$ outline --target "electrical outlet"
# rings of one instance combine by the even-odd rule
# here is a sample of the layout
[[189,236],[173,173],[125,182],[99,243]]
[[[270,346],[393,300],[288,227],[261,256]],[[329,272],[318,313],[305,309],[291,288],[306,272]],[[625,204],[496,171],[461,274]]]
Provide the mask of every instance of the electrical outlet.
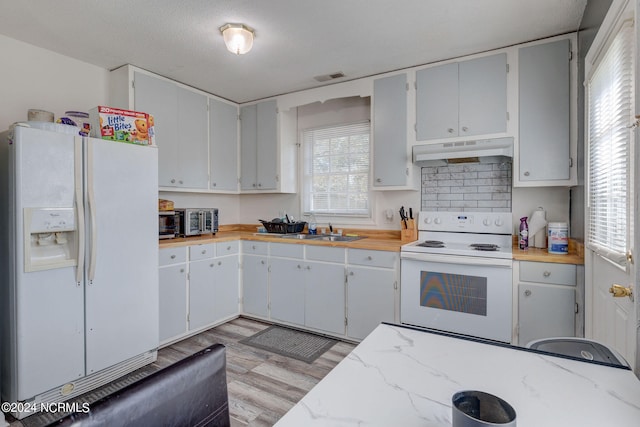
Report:
[[394,211],[391,209],[387,209],[384,211],[385,215],[385,222],[388,223],[392,223],[393,221],[394,215]]

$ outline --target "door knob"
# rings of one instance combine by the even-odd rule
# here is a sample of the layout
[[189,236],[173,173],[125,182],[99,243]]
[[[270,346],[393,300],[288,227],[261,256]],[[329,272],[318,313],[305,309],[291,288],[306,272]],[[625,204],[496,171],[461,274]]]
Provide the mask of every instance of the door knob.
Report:
[[633,292],[631,287],[625,287],[617,284],[613,284],[609,289],[609,291],[612,295],[614,297],[629,297],[632,301],[633,299]]

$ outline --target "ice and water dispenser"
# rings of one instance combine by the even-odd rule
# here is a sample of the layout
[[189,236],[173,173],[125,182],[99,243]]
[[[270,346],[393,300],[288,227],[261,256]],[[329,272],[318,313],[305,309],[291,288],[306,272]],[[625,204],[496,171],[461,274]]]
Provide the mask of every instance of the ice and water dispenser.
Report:
[[75,266],[77,263],[77,239],[75,234],[77,227],[74,208],[24,208],[24,217],[25,259],[25,272]]

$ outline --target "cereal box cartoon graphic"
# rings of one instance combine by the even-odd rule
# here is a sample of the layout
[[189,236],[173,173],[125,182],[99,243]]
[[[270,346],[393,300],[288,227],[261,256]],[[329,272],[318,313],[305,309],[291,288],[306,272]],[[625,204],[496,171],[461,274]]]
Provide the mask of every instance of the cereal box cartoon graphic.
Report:
[[146,113],[114,108],[105,106],[99,106],[90,110],[91,132],[91,136],[103,139],[143,145],[151,145],[149,119],[149,115]]

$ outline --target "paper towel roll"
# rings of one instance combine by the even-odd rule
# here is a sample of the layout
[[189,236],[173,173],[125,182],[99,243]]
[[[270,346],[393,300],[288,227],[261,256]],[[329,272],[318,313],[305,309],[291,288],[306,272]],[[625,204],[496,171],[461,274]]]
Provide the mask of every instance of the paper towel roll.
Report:
[[533,212],[529,218],[528,222],[529,228],[529,246],[539,248],[547,248],[547,240],[546,227],[547,223],[546,218],[546,211],[541,207]]

